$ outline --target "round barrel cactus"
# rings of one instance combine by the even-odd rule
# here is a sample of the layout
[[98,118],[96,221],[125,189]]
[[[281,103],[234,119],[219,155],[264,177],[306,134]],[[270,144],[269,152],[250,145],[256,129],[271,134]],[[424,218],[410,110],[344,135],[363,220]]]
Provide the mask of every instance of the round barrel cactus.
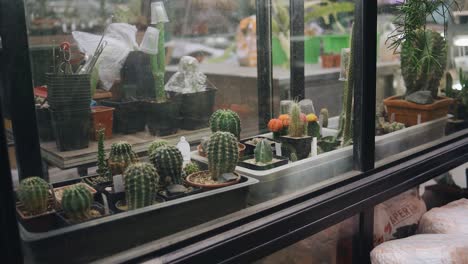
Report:
[[271,145],[264,139],[262,139],[256,146],[254,150],[255,161],[258,163],[262,163],[266,164],[270,163],[273,159],[273,153],[271,147]]
[[237,113],[231,110],[227,109],[220,109],[213,113],[209,121],[212,132],[222,131],[231,133],[238,139],[240,139],[240,135],[241,129],[240,119]]
[[69,187],[64,190],[62,199],[61,204],[62,202],[62,207],[64,211],[68,217],[74,220],[83,220],[89,218],[89,211],[91,207],[93,200],[93,196],[90,190],[81,184],[77,184],[77,185]]
[[112,144],[111,149],[109,156],[109,160],[108,165],[113,174],[119,174],[123,173],[128,166],[133,163],[138,162],[138,156],[133,152],[131,144],[124,141],[120,141]]
[[183,161],[183,157],[181,153],[177,147],[173,146],[164,146],[157,148],[154,152],[150,153],[150,160],[156,169],[160,177],[160,184],[162,187],[166,187],[172,184],[182,184],[182,175]]
[[28,177],[30,178],[23,179],[20,184],[17,191],[18,199],[21,201],[25,208],[30,214],[35,215],[43,213],[47,211],[47,207],[49,194],[49,187],[48,183],[44,180],[38,177]]
[[124,174],[124,180],[128,209],[132,210],[148,206],[153,204],[153,200],[157,190],[156,184],[159,179],[158,173],[152,164],[143,162],[139,162],[131,165],[127,168]]
[[169,145],[168,144],[168,142],[164,140],[156,140],[152,142],[149,146],[148,151],[148,155],[152,155],[150,154],[154,152],[154,151],[160,147],[165,146]]
[[217,181],[220,176],[224,173],[230,173],[234,172],[238,159],[239,152],[238,151],[238,145],[237,140],[233,134],[229,132],[219,131],[211,135],[208,145],[208,164],[210,173],[213,180]]

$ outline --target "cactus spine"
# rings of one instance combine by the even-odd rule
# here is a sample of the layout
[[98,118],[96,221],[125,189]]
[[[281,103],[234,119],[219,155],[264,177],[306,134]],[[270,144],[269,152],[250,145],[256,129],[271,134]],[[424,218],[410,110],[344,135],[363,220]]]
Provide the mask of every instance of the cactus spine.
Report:
[[219,131],[229,132],[233,134],[239,141],[240,135],[241,130],[240,119],[237,113],[231,110],[227,109],[220,109],[213,113],[209,121],[211,129],[213,133]]
[[163,146],[158,148],[150,154],[150,160],[156,169],[160,177],[160,186],[166,187],[172,184],[182,184],[182,177],[183,157],[181,153],[177,147],[173,146]]
[[291,105],[290,112],[290,121],[288,131],[289,136],[294,137],[302,137],[304,134],[305,129],[303,120],[301,120],[301,116],[300,105],[296,102],[295,102]]
[[67,216],[73,220],[84,220],[89,218],[89,211],[91,207],[93,200],[93,196],[91,192],[85,186],[81,184],[77,184],[77,185],[69,187],[64,190],[62,199],[61,204],[62,202],[62,207]]
[[142,163],[138,162],[131,165],[127,168],[124,174],[124,180],[128,209],[132,210],[140,208],[151,205],[153,202],[154,196],[157,190],[156,184],[159,179],[159,177],[153,165],[149,163]]
[[405,95],[407,96],[417,91],[430,91],[433,98],[437,98],[439,85],[445,71],[447,59],[447,44],[445,39],[438,33],[429,29],[419,29],[415,31],[414,38],[410,41],[403,41],[401,53],[401,67],[403,76],[407,90]]
[[113,174],[119,174],[123,173],[128,166],[133,163],[138,162],[138,156],[134,153],[130,144],[124,141],[121,141],[116,143],[112,144],[111,149],[109,156],[109,162],[108,164]]
[[192,163],[188,163],[184,168],[185,175],[187,176],[194,173],[199,172],[200,170],[199,166],[195,163],[191,162]]
[[238,146],[237,141],[233,134],[226,132],[218,131],[213,134],[210,138],[208,145],[208,165],[211,176],[214,181],[217,181],[220,176],[224,173],[230,173],[234,172],[238,159]]
[[105,133],[104,135],[105,129],[103,128],[98,131],[98,167],[96,172],[101,176],[105,177],[109,180],[111,180],[111,176],[112,176],[109,170],[106,160],[106,158],[104,146],[104,139]]
[[322,117],[322,127],[327,128],[328,126],[328,122],[329,114],[327,109],[326,108],[322,108],[320,112],[320,116]]
[[154,152],[154,151],[160,147],[168,145],[168,142],[164,140],[156,140],[152,142],[149,146],[148,151],[148,155],[152,155],[150,154]]
[[273,153],[271,147],[271,145],[264,139],[257,143],[257,144],[254,150],[255,161],[258,163],[262,163],[266,164],[271,162],[273,159]]
[[30,214],[35,215],[43,213],[47,211],[47,207],[49,194],[49,187],[48,183],[44,180],[38,177],[30,177],[22,180],[17,190],[18,198],[23,204],[26,209]]

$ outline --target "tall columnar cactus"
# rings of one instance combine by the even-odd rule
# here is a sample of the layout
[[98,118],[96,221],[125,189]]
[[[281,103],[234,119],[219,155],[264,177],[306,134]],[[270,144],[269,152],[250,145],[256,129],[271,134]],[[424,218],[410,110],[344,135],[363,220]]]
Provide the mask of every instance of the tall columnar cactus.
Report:
[[290,112],[290,121],[288,131],[289,136],[294,137],[300,137],[304,136],[304,120],[301,120],[301,116],[300,105],[296,102],[295,102],[291,105]]
[[407,89],[406,94],[407,96],[417,91],[430,91],[433,98],[437,98],[439,85],[445,71],[447,59],[447,44],[445,39],[438,33],[429,29],[420,29],[415,32],[414,38],[410,41],[407,41],[402,44],[401,57],[401,65],[402,73],[405,83]]
[[177,147],[173,146],[164,146],[157,148],[154,152],[150,153],[150,161],[155,167],[157,171],[160,176],[160,184],[162,187],[166,187],[172,184],[182,184],[182,175],[183,161],[183,157],[181,153]]
[[208,145],[208,165],[211,176],[213,180],[217,181],[220,176],[224,173],[230,173],[234,172],[236,165],[238,161],[238,154],[239,156],[237,141],[233,134],[229,132],[218,131],[213,134],[210,138]]
[[98,131],[98,158],[97,167],[98,167],[96,171],[99,175],[108,178],[110,181],[112,176],[109,170],[106,158],[104,146],[104,142],[105,130],[104,128]]
[[47,206],[49,194],[49,187],[48,183],[44,180],[38,177],[28,177],[30,178],[23,179],[20,184],[17,191],[18,198],[30,214],[35,215],[43,213],[47,210]]
[[90,190],[85,187],[85,186],[81,184],[77,184],[77,185],[69,187],[64,190],[62,199],[61,203],[64,211],[68,217],[74,220],[86,220],[89,216],[89,211],[91,207],[93,200],[93,196]]
[[134,153],[130,144],[124,141],[121,141],[116,143],[112,144],[111,149],[109,156],[109,160],[108,164],[113,174],[118,174],[123,173],[128,166],[133,163],[138,162],[138,156]]
[[168,144],[168,142],[164,140],[156,140],[152,142],[149,146],[148,151],[148,155],[152,155],[150,154],[152,153],[157,149],[163,146],[167,146]]
[[327,128],[328,126],[328,122],[329,114],[327,108],[322,108],[320,112],[320,116],[322,117],[322,127]]
[[157,183],[159,179],[159,175],[153,165],[149,163],[138,162],[131,165],[127,168],[124,174],[124,180],[128,209],[131,210],[141,208],[147,206],[152,205],[155,194],[157,190]]
[[254,150],[255,161],[258,163],[268,164],[269,163],[273,160],[273,153],[271,147],[271,145],[264,139],[262,139],[256,146]]
[[240,118],[237,113],[231,110],[227,109],[220,109],[213,113],[210,119],[210,125],[212,132],[223,131],[232,133],[239,141],[240,138],[241,126],[240,122]]
[[158,23],[155,27],[159,30],[158,47],[158,54],[154,55],[151,55],[151,61],[153,74],[155,81],[155,98],[157,102],[163,102],[167,100],[164,86],[165,68],[165,61],[166,57],[165,52],[165,34],[164,23]]

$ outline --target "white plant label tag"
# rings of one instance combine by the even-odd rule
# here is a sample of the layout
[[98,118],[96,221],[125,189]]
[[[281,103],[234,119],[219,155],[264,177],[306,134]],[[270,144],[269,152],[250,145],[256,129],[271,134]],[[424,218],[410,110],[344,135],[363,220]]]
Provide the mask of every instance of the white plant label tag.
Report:
[[105,212],[106,215],[110,214],[109,213],[109,207],[107,198],[105,194],[101,193],[102,198]]
[[417,124],[421,124],[421,114],[418,114],[417,117]]
[[396,122],[395,121],[395,113],[393,113],[391,114],[390,123]]
[[312,157],[316,156],[318,155],[317,146],[317,137],[313,137],[312,143],[311,146]]
[[282,144],[277,142],[275,143],[275,147],[276,155],[278,156],[282,156],[281,145]]
[[123,176],[121,175],[116,175],[114,176],[113,177],[114,193],[124,192],[125,190],[124,184],[123,181]]

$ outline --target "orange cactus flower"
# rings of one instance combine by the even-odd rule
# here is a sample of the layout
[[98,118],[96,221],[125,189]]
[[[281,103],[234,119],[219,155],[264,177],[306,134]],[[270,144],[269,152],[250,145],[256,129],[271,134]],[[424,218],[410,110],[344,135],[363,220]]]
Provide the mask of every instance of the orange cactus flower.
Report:
[[268,124],[268,127],[271,132],[279,132],[282,128],[283,130],[283,122],[279,119],[271,119]]

